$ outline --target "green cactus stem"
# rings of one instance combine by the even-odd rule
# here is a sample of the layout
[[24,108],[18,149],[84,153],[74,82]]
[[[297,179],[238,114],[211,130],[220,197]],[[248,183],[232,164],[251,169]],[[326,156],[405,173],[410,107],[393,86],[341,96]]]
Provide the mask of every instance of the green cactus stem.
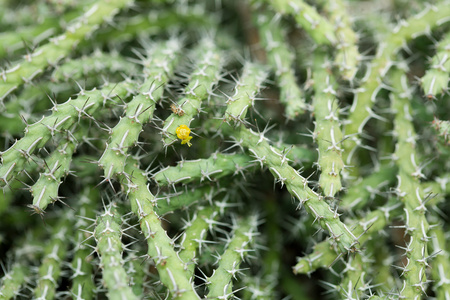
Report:
[[50,42],[38,48],[32,53],[24,57],[24,59],[16,64],[11,68],[0,73],[0,101],[3,101],[3,99],[20,85],[30,81],[45,70],[49,65],[55,65],[61,58],[65,56],[83,39],[97,29],[100,24],[110,19],[124,7],[131,4],[132,0],[116,0],[108,1],[98,1],[89,7],[84,14],[73,21],[67,28],[66,32],[60,35],[50,39]]

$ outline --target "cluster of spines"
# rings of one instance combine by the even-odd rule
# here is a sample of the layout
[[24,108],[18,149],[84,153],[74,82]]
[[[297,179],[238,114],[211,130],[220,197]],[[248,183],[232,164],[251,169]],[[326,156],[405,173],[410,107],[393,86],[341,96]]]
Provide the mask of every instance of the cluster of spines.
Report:
[[205,37],[199,43],[193,51],[193,55],[195,62],[194,72],[189,76],[189,82],[184,92],[186,95],[175,103],[176,109],[164,122],[161,132],[163,139],[164,146],[166,147],[176,142],[177,138],[176,129],[183,125],[190,127],[190,123],[195,117],[201,113],[202,109],[202,102],[212,96],[215,86],[221,78],[221,69],[224,62],[223,55],[211,37]]
[[29,82],[40,73],[41,73],[50,65],[55,65],[59,60],[65,56],[84,38],[97,29],[100,24],[110,19],[124,7],[131,4],[132,0],[116,0],[112,1],[99,1],[89,7],[85,13],[68,25],[66,32],[56,37],[50,38],[50,42],[37,48],[31,53],[26,55],[23,60],[16,64],[11,68],[0,73],[0,100],[2,100],[19,86],[25,82]]
[[273,71],[280,90],[280,102],[285,105],[286,117],[289,119],[294,119],[305,112],[308,108],[305,102],[305,96],[297,81],[293,67],[294,63],[294,59],[292,52],[286,40],[286,35],[280,23],[280,19],[276,15],[272,17],[268,14],[258,14],[256,22],[258,25],[261,42],[263,48],[267,54],[267,60]]
[[342,148],[343,135],[340,128],[339,111],[339,105],[337,97],[336,86],[334,78],[331,73],[331,65],[326,55],[317,50],[315,59],[314,60],[315,66],[313,74],[314,88],[315,91],[313,103],[313,110],[315,118],[315,130],[313,135],[317,141],[319,154],[318,163],[321,173],[319,180],[319,185],[322,189],[325,196],[332,197],[341,190],[342,186],[341,179],[341,172],[345,166],[342,158],[343,146]]
[[164,88],[170,78],[174,74],[174,69],[179,59],[181,44],[179,40],[173,39],[166,42],[159,43],[149,50],[146,57],[142,59],[143,71],[145,78],[143,84],[140,86],[138,94],[134,96],[130,102],[126,104],[126,111],[125,116],[121,118],[118,124],[110,130],[110,137],[105,150],[98,162],[100,166],[104,169],[104,175],[105,181],[110,181],[112,177],[118,174],[123,174],[125,164],[131,148],[137,144],[139,135],[143,131],[143,126],[152,119],[156,104],[161,98],[163,94]]

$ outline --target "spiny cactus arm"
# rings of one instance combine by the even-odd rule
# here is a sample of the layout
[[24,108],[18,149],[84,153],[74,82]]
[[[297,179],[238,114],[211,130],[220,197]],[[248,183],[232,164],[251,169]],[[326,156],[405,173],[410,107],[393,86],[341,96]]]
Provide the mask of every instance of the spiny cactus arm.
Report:
[[274,146],[276,146],[278,150],[284,153],[287,153],[287,158],[291,161],[293,166],[303,166],[303,164],[312,164],[317,161],[317,151],[307,148],[306,145],[295,145],[277,142],[275,142]]
[[[232,136],[238,144],[248,148],[254,158],[254,161],[258,162],[261,166],[267,166],[274,176],[276,181],[286,186],[290,194],[299,200],[300,204],[304,206],[308,213],[312,214],[320,226],[330,234],[337,243],[341,252],[347,252],[354,248],[358,242],[356,237],[352,233],[339,219],[339,215],[337,211],[333,211],[324,198],[309,188],[307,179],[301,176],[298,172],[288,165],[286,154],[281,153],[269,144],[263,132],[257,133],[246,128],[242,128],[233,132],[229,129]],[[223,125],[223,130],[228,130]]]
[[0,34],[0,39],[2,42],[0,45],[0,58],[4,58],[6,55],[10,55],[19,49],[21,49],[25,46],[24,42],[31,43],[31,45],[35,45],[42,41],[47,39],[55,33],[57,25],[58,25],[57,18],[50,19],[50,18],[46,19],[42,23],[37,26],[33,26],[22,28],[18,30],[2,32]]
[[72,234],[72,222],[74,218],[73,212],[69,210],[61,218],[54,228],[51,241],[45,246],[45,251],[43,260],[39,268],[39,278],[37,282],[37,285],[34,291],[34,298],[39,300],[52,299],[55,297],[56,290],[61,273],[62,266],[61,263],[67,255],[67,250],[70,241],[66,238]]
[[139,299],[133,293],[127,283],[128,281],[126,272],[123,265],[122,253],[124,249],[124,246],[121,241],[122,235],[122,230],[121,226],[122,222],[122,217],[117,210],[114,202],[105,207],[104,213],[97,217],[94,235],[97,244],[95,248],[100,258],[101,263],[100,266],[103,270],[102,277],[104,283],[108,290],[108,298],[120,300],[123,299]]
[[450,194],[450,172],[449,172],[442,174],[442,176],[436,178],[436,182],[439,184],[441,192],[446,195]]
[[90,2],[87,0],[75,1],[69,0],[50,0],[46,3],[49,8],[53,12],[57,14],[62,14],[63,12],[73,8],[81,4],[81,5],[85,5]]
[[[395,288],[395,284],[396,280],[391,271],[392,262],[387,247],[380,247],[381,241],[390,238],[385,236],[384,228],[388,226],[380,226],[390,224],[394,218],[399,216],[401,212],[398,208],[401,206],[397,199],[391,198],[386,206],[378,208],[384,215],[384,222],[378,222],[377,218],[368,219],[370,212],[366,217],[361,220],[350,220],[349,226],[359,227],[357,231],[365,235],[364,242],[363,251],[357,255],[350,255],[346,258],[339,259],[344,265],[343,277],[337,289],[344,299],[359,299],[364,298],[373,293],[373,285],[379,284],[383,284],[383,289],[378,289],[377,294],[382,295],[381,291],[388,292]],[[371,274],[378,274],[372,278]],[[376,227],[371,231],[372,225]]]
[[27,127],[25,131],[25,135],[7,150],[1,153],[2,159],[2,165],[0,168],[0,186],[8,185],[11,180],[20,172],[24,169],[24,166],[34,151],[43,147],[56,133],[70,129],[75,124],[82,118],[89,117],[99,109],[103,103],[104,106],[114,97],[126,98],[129,92],[135,85],[130,82],[125,81],[120,83],[109,83],[104,86],[100,90],[94,89],[90,91],[82,91],[76,99],[70,99],[64,103],[55,105],[52,109],[52,114],[43,118],[39,121]]
[[303,114],[308,108],[305,102],[305,97],[304,93],[297,83],[297,81],[293,67],[294,63],[294,57],[290,48],[286,40],[286,35],[281,27],[280,20],[274,16],[267,14],[259,13],[256,20],[258,26],[261,43],[267,54],[267,58],[268,62],[275,74],[275,77],[280,89],[280,102],[285,105],[286,115],[288,119],[294,119],[299,115]]
[[218,267],[213,271],[213,275],[205,280],[209,290],[206,299],[229,299],[234,293],[232,286],[232,278],[236,279],[236,276],[242,271],[239,267],[244,258],[248,256],[248,253],[252,251],[252,245],[254,241],[254,237],[259,234],[256,231],[258,223],[256,216],[252,216],[237,221],[237,223],[233,224],[233,231],[228,238],[225,252],[218,258]]
[[[17,51],[22,50],[26,46],[34,48],[39,44],[63,30],[61,25],[71,21],[77,17],[79,17],[82,12],[82,8],[86,1],[76,1],[74,6],[77,5],[76,8],[62,15],[51,15],[51,9],[46,9],[47,12],[43,13],[42,8],[39,13],[28,11],[28,18],[32,15],[39,15],[37,22],[40,23],[35,23],[30,26],[19,27],[9,31],[0,32],[0,39],[2,42],[0,45],[0,59],[7,55],[10,55]],[[2,6],[2,10],[8,11],[10,15],[19,10],[20,8],[16,7],[15,9],[6,9]],[[24,8],[31,8],[28,6],[24,6]]]
[[[450,185],[448,181],[450,179],[443,177],[438,177],[434,178],[434,181],[427,181],[421,183],[421,188],[425,196],[426,194],[428,198],[427,201],[427,207],[435,207],[440,204],[445,202],[446,197],[450,192]],[[447,184],[446,182],[447,179]]]
[[89,220],[95,219],[95,211],[97,208],[97,204],[100,197],[98,189],[91,189],[90,187],[86,187],[80,194],[79,199],[79,204],[77,214],[78,217],[74,227],[77,231],[75,235],[75,241],[76,249],[71,264],[72,276],[71,274],[72,284],[70,292],[74,299],[93,299],[95,291],[95,284],[93,278],[93,266],[90,260],[94,258],[90,255],[93,250],[88,246],[94,246],[94,239],[89,239],[89,235],[87,232],[91,224]]
[[209,186],[202,187],[195,187],[191,189],[187,189],[183,191],[173,194],[162,195],[156,199],[156,205],[154,209],[158,216],[162,216],[166,214],[174,211],[178,209],[186,209],[191,205],[199,202],[200,199],[204,198],[205,194],[209,194],[213,189]]
[[50,203],[58,202],[58,190],[61,183],[61,179],[65,176],[69,174],[73,154],[78,145],[78,141],[88,132],[82,127],[66,134],[68,135],[60,141],[60,144],[44,162],[44,167],[45,171],[41,173],[39,178],[30,189],[33,196],[33,204],[29,206],[37,212],[42,213]]
[[336,44],[337,40],[333,26],[331,23],[317,12],[316,8],[308,4],[302,0],[277,0],[273,1],[268,1],[274,8],[278,12],[282,14],[292,14],[296,21],[311,37],[318,45],[331,45]]
[[227,154],[215,153],[207,159],[185,160],[179,162],[177,166],[168,167],[156,173],[153,178],[159,185],[171,185],[179,183],[186,183],[200,180],[200,182],[217,180],[225,176],[235,175],[252,166],[251,159],[249,156],[242,154]]
[[368,261],[363,259],[362,255],[357,255],[353,256],[350,256],[348,260],[344,263],[346,264],[345,269],[341,274],[342,278],[339,286],[333,287],[340,292],[342,299],[360,299],[366,296],[366,286],[367,282],[365,282],[367,276],[367,272],[370,272]]
[[16,194],[19,189],[23,188],[23,183],[29,181],[29,175],[36,171],[41,164],[41,159],[34,155],[30,159],[38,163],[26,164],[24,169],[22,173],[17,176],[16,180],[11,181],[7,188],[3,189],[0,193],[0,215],[6,212],[13,205]]
[[147,58],[144,58],[142,62],[144,69],[145,81],[141,86],[138,93],[126,106],[126,110],[125,117],[121,118],[118,124],[111,130],[107,148],[97,163],[104,169],[104,176],[106,181],[110,181],[114,175],[123,173],[129,151],[137,143],[144,124],[148,123],[153,116],[156,104],[161,98],[163,94],[164,88],[168,81],[173,75],[174,69],[178,62],[182,45],[180,41],[176,39],[171,39],[166,42],[157,44],[152,48],[147,50]]
[[217,224],[217,220],[219,216],[218,209],[217,207],[205,206],[198,209],[194,216],[189,221],[186,225],[187,228],[181,237],[180,250],[178,254],[181,260],[187,264],[187,268],[191,279],[194,274],[195,268],[197,264],[197,257],[202,255],[202,249],[210,243],[214,243],[212,241],[208,241],[207,237],[209,230],[213,230],[213,225]]
[[137,257],[135,253],[128,253],[128,260],[125,266],[128,275],[130,279],[129,284],[134,294],[141,299],[148,295],[146,288],[146,283],[147,277],[145,271],[151,268],[151,261],[143,261],[138,257]]
[[449,146],[450,144],[450,121],[446,120],[445,121],[435,118],[432,123],[433,128],[435,129],[440,137],[442,137],[447,146]]
[[[2,6],[2,10],[0,10],[0,25],[4,28],[14,28],[18,24],[22,24],[27,26],[37,22],[40,16],[49,17],[51,13],[46,3],[38,2],[34,2],[29,5],[15,5],[8,0],[0,0],[0,5]],[[34,14],[38,11],[42,13],[42,15],[37,16]]]
[[336,96],[336,85],[332,75],[330,62],[326,55],[318,49],[315,52],[313,77],[315,93],[313,103],[313,110],[315,118],[315,127],[314,136],[317,140],[319,156],[318,162],[321,172],[319,180],[319,184],[322,189],[325,196],[332,197],[342,188],[341,178],[340,174],[344,167],[344,163],[342,159],[343,148],[341,144],[343,140],[343,136],[340,128],[338,100]]
[[5,273],[5,275],[1,278],[0,293],[0,300],[7,300],[15,298],[20,292],[22,285],[25,285],[26,279],[29,275],[29,267],[24,264],[15,263],[9,272]]
[[444,37],[437,43],[436,47],[436,51],[435,55],[431,58],[431,62],[430,69],[427,70],[425,74],[420,80],[421,85],[426,97],[433,99],[440,94],[448,91],[448,84],[450,76],[450,33],[446,33]]
[[[0,119],[0,131],[10,135],[14,137],[22,135],[28,123],[30,124],[39,120],[41,112],[49,107],[50,101],[44,101],[49,97],[48,95],[55,93],[73,93],[73,83],[53,83],[46,81],[40,81],[36,83],[24,84],[23,88],[16,94],[10,95],[9,101],[5,103],[1,110]],[[99,85],[103,83],[103,81],[98,83]]]
[[[355,220],[348,226],[353,229],[354,235],[358,236],[361,244],[372,238],[372,236],[385,227],[391,219],[399,214],[394,211],[399,206],[394,201],[390,201],[386,206],[368,214],[363,218]],[[326,240],[315,245],[312,253],[304,257],[298,258],[298,262],[293,268],[294,274],[309,274],[318,269],[319,268],[326,268],[331,266],[341,254],[330,244],[330,241]]]
[[162,226],[160,217],[155,212],[153,207],[156,201],[155,196],[151,194],[147,186],[147,178],[141,170],[129,161],[125,167],[126,176],[125,174],[119,176],[123,187],[131,204],[132,211],[139,219],[139,223],[143,234],[147,242],[148,248],[148,254],[154,261],[160,277],[161,283],[167,287],[173,298],[179,297],[179,299],[200,299],[194,289],[193,284],[189,279],[190,275],[187,270],[187,264],[182,261],[178,256],[173,247],[174,242],[167,234]]
[[325,11],[329,14],[330,22],[334,25],[337,42],[336,46],[337,52],[333,62],[338,66],[340,74],[344,79],[351,81],[353,80],[358,70],[358,66],[362,58],[362,57],[358,50],[358,36],[352,28],[352,20],[350,20],[350,14],[346,7],[347,1],[341,0],[334,1],[322,1],[324,6]]
[[[243,286],[245,286],[241,293],[244,295],[239,299],[246,300],[256,299],[261,300],[267,300],[278,299],[279,295],[275,292],[275,288],[279,285],[275,284],[278,282],[274,278],[274,276],[267,275],[263,277],[259,274],[255,276],[247,276],[243,277],[241,282]],[[291,293],[297,296],[301,295],[301,293]],[[308,299],[306,298],[298,298],[301,299]],[[285,284],[284,280],[281,281]],[[298,290],[295,291],[298,292]]]
[[110,77],[115,73],[121,73],[129,75],[136,74],[137,69],[136,65],[122,56],[116,51],[106,53],[98,49],[97,49],[87,57],[87,55],[80,58],[66,60],[59,66],[56,67],[51,76],[51,81],[56,82],[67,81],[71,80],[80,81],[87,77],[94,78],[100,74],[106,74]]
[[36,275],[36,271],[30,268],[30,263],[40,261],[44,253],[44,246],[42,242],[45,238],[47,233],[42,226],[35,226],[16,238],[13,248],[8,251],[6,255],[13,263],[11,269],[5,272],[3,277],[0,280],[0,300],[15,299],[18,295],[22,295],[25,289],[29,289],[30,277]]
[[[243,299],[252,299],[256,294],[258,299],[267,300],[280,298],[275,289],[281,284],[288,284],[285,286],[290,286],[287,277],[289,276],[293,277],[289,270],[283,267],[280,261],[283,255],[283,246],[285,238],[281,231],[280,221],[284,219],[278,202],[273,198],[262,201],[261,205],[266,213],[264,217],[264,230],[267,234],[263,240],[263,246],[265,249],[259,254],[261,255],[262,267],[258,272],[256,276],[247,276],[243,279],[243,283],[247,287],[243,292]],[[304,295],[299,288],[294,294],[298,296]],[[302,299],[307,300],[306,296]],[[282,288],[286,291],[288,289]]]
[[58,61],[64,57],[84,38],[97,29],[100,24],[111,19],[116,14],[124,7],[131,4],[133,0],[101,0],[96,2],[87,9],[85,13],[75,20],[68,27],[65,33],[50,39],[49,43],[39,47],[17,64],[11,68],[0,73],[0,102],[10,93],[23,83],[30,81],[37,75],[42,72],[50,65],[55,65]]
[[380,193],[382,188],[389,185],[394,182],[397,171],[397,167],[384,165],[379,168],[379,170],[373,173],[368,176],[363,178],[359,181],[355,182],[351,187],[349,187],[345,195],[341,199],[339,207],[344,210],[351,212],[359,211],[365,207],[370,201],[375,196]]
[[412,120],[410,102],[412,95],[407,83],[407,78],[403,70],[395,69],[392,73],[392,83],[397,89],[395,93],[391,94],[391,106],[396,115],[394,121],[394,131],[397,138],[397,143],[395,153],[396,163],[399,169],[399,173],[397,177],[398,183],[396,190],[397,195],[404,205],[404,215],[405,223],[404,227],[406,231],[411,237],[405,248],[407,259],[407,263],[404,267],[403,277],[404,279],[403,286],[400,292],[401,296],[408,299],[414,299],[419,297],[425,293],[428,283],[426,274],[428,266],[428,257],[427,244],[430,239],[428,234],[429,226],[428,222],[425,216],[427,209],[425,205],[426,200],[420,184],[420,178],[425,177],[422,173],[418,155],[415,150],[416,136]]
[[445,299],[450,297],[450,276],[448,271],[450,268],[450,256],[447,250],[448,238],[446,238],[444,230],[440,224],[432,225],[432,229],[430,229],[430,235],[432,239],[431,247],[435,256],[431,264],[431,277],[434,282],[433,289],[436,294],[436,299]]
[[194,117],[200,113],[202,101],[206,100],[213,92],[213,88],[218,82],[220,78],[220,73],[223,62],[223,57],[221,52],[217,47],[214,41],[210,37],[205,37],[194,50],[194,56],[197,61],[194,72],[190,75],[189,83],[185,90],[185,96],[176,103],[176,112],[172,113],[164,122],[163,128],[161,133],[163,138],[163,142],[165,147],[169,146],[176,142],[177,138],[176,129],[183,125],[189,126]]
[[254,105],[255,98],[268,74],[264,65],[248,62],[244,66],[243,73],[237,81],[235,85],[234,94],[227,99],[227,108],[225,114],[225,120],[239,124],[243,122],[247,113],[248,109]]
[[26,116],[31,114],[34,105],[33,101],[29,101],[29,103],[25,104],[24,101],[19,98],[14,98],[14,95],[12,101],[7,102],[2,109],[2,112],[0,116],[0,131],[12,135],[10,136],[18,135],[22,134],[23,131],[26,125],[25,125],[21,116]]
[[320,268],[325,268],[330,267],[333,262],[337,259],[339,255],[336,252],[333,247],[328,240],[327,241],[321,242],[315,245],[312,253],[302,257],[298,257],[296,265],[292,269],[294,274],[311,274],[316,270]]
[[[152,10],[147,14],[141,13],[137,15],[122,19],[116,26],[111,26],[100,31],[96,32],[95,41],[101,44],[116,44],[121,45],[139,36],[143,36],[147,38],[173,28],[183,28],[184,31],[188,28],[215,28],[218,26],[213,14],[205,13],[205,10],[199,6],[188,6],[181,9],[158,9]],[[80,46],[84,46],[91,41],[82,41]],[[181,8],[184,5],[178,2]]]
[[449,21],[448,15],[450,15],[450,6],[447,0],[435,6],[429,6],[422,12],[406,20],[401,21],[395,29],[380,44],[375,58],[371,63],[364,81],[359,88],[355,90],[354,100],[344,129],[345,135],[350,137],[344,141],[344,163],[351,164],[354,149],[361,144],[359,136],[363,131],[365,124],[372,118],[381,118],[372,111],[372,106],[376,99],[377,94],[381,88],[381,81],[392,65],[398,50],[410,40],[424,34],[426,34],[431,30]]
[[[317,159],[317,151],[310,149],[305,145],[295,145],[284,143],[279,139],[278,142],[274,142],[274,147],[276,147],[276,150],[286,156],[287,160],[296,166],[303,166],[303,164],[313,164]],[[205,128],[211,133],[221,133],[223,128],[225,133],[231,134],[232,132],[228,126],[223,126],[227,124],[221,122],[216,119],[210,119],[205,122]],[[240,172],[240,167],[235,170]],[[234,154],[238,157],[242,154]],[[212,157],[215,157],[215,153]],[[282,138],[281,134],[279,137]]]

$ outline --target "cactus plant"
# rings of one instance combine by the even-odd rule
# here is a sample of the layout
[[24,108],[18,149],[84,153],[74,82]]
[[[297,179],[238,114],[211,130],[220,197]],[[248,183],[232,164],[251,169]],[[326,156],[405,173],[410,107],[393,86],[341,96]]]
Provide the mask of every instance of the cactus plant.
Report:
[[334,299],[450,299],[449,252],[449,214],[450,168],[448,66],[450,26],[450,1],[372,1],[298,0],[196,1],[140,0],[22,1],[0,0],[0,155],[0,299],[319,299],[325,294]]

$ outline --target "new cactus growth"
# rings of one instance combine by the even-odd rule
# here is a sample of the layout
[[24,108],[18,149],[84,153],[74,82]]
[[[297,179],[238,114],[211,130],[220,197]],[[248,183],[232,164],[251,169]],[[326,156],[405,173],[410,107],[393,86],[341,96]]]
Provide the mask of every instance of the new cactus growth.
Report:
[[321,299],[325,293],[334,299],[450,299],[449,253],[450,131],[449,55],[450,1],[357,1],[342,0],[154,1],[106,0],[22,1],[0,0],[0,299],[89,299]]

